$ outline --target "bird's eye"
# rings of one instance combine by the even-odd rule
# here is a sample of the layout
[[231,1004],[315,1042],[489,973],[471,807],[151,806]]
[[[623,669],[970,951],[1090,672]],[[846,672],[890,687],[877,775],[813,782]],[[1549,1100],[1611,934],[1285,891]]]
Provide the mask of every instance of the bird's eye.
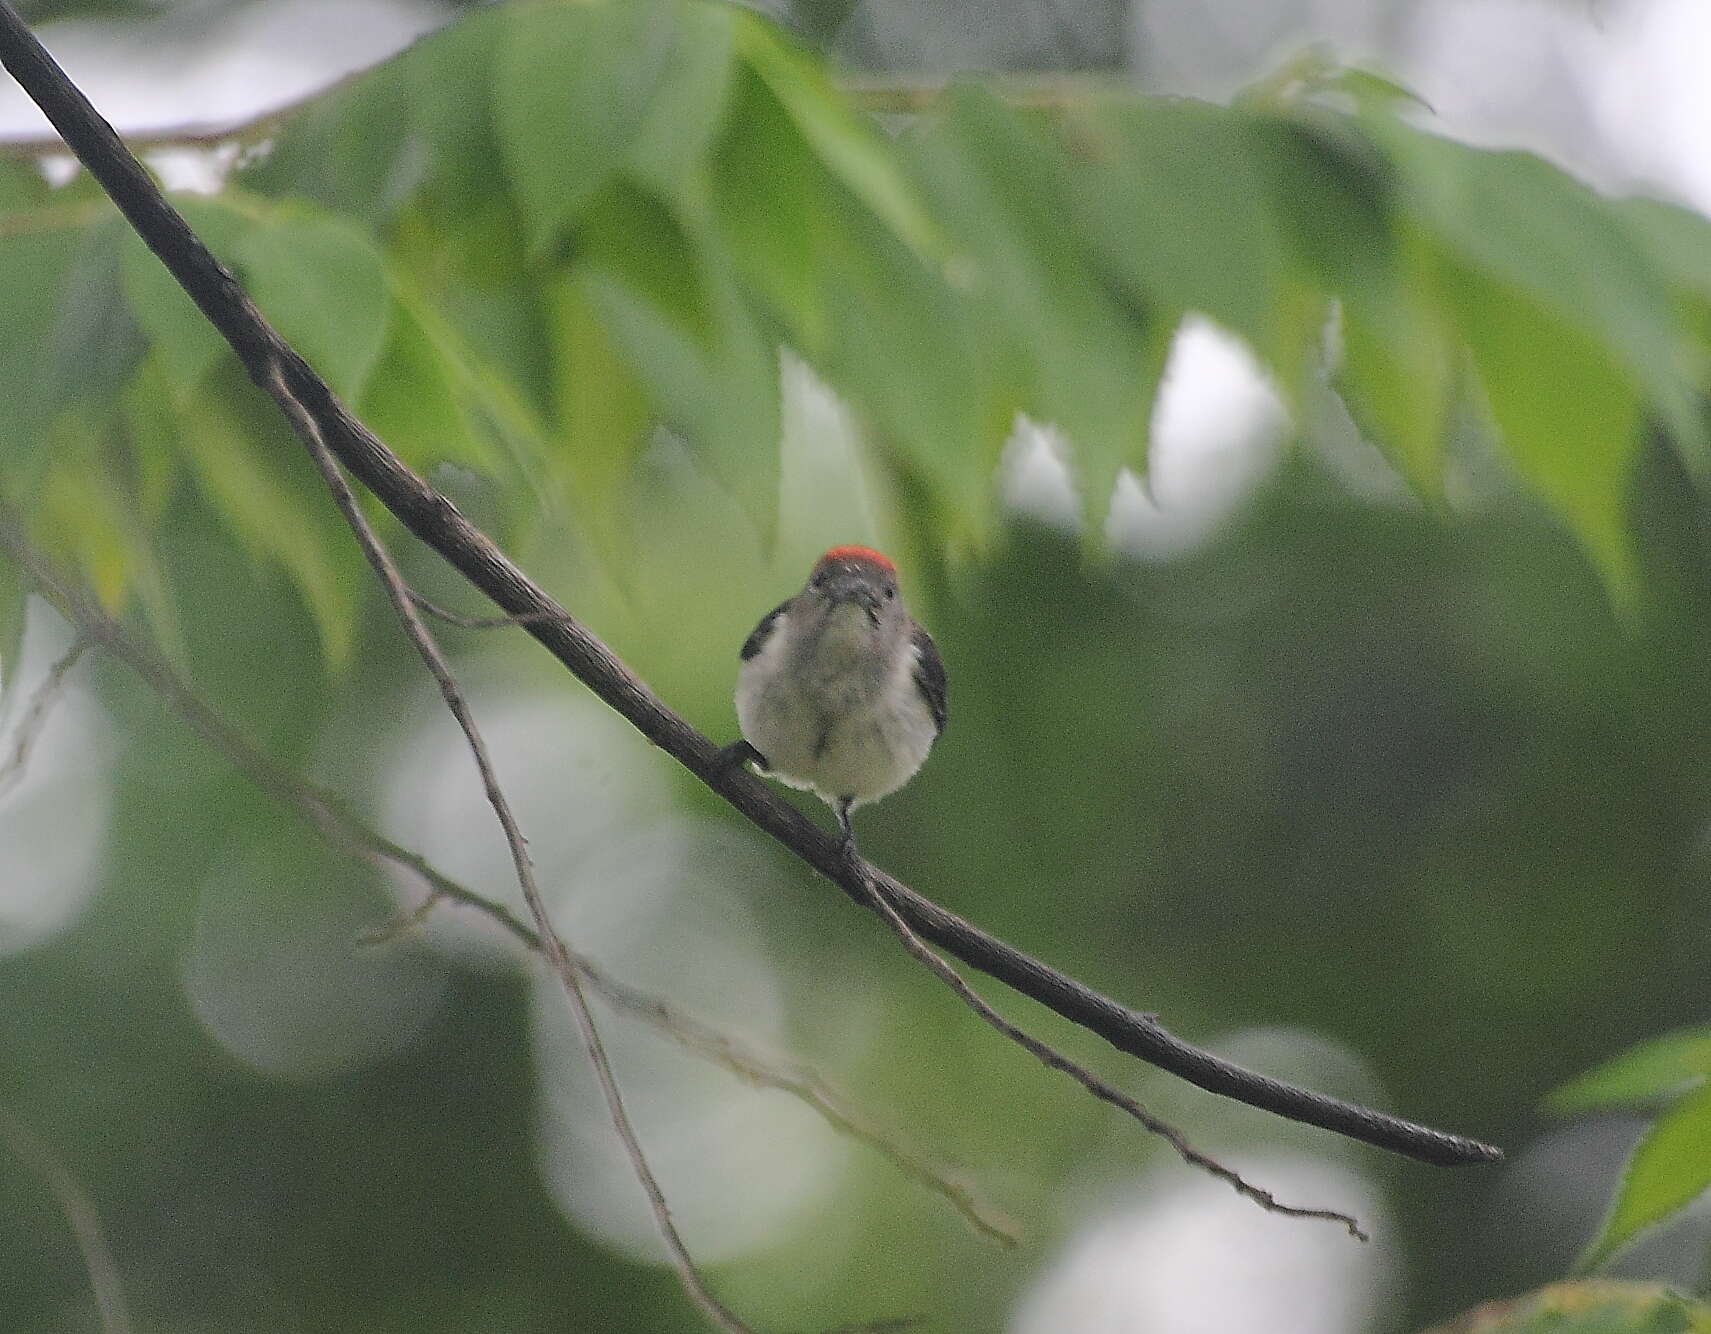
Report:
[[828,577],[825,572],[815,573],[811,580],[811,585],[817,588],[824,587],[827,582]]
[[897,590],[893,587],[887,587],[885,591],[885,596],[888,601],[895,598]]

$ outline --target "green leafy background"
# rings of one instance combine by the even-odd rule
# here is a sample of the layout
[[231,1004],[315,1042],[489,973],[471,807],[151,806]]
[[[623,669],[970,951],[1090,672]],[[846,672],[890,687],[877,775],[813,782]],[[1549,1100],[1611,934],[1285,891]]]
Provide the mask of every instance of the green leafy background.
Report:
[[[968,78],[914,116],[874,118],[809,49],[749,10],[683,0],[486,7],[306,107],[185,214],[271,318],[390,445],[433,478],[701,727],[727,737],[735,645],[821,548],[848,539],[887,544],[952,667],[953,727],[920,780],[863,819],[864,847],[926,892],[1195,1037],[1312,1033],[1344,1055],[1322,1070],[1285,1046],[1275,1070],[1526,1150],[1542,1093],[1640,1037],[1703,1019],[1711,598],[1704,511],[1711,223],[1668,204],[1605,199],[1543,160],[1437,138],[1395,86],[1359,71],[1307,66],[1224,107],[1094,86],[1045,109]],[[54,1141],[99,1202],[144,1329],[695,1329],[668,1277],[570,1222],[543,1185],[532,1029],[563,1025],[514,969],[460,953],[439,936],[364,953],[352,942],[392,909],[385,885],[245,787],[111,662],[78,677],[117,725],[110,821],[90,903],[68,929],[0,956],[0,1102]],[[401,736],[439,720],[312,468],[189,305],[84,179],[51,191],[24,159],[0,162],[0,489],[33,533],[274,752],[381,809]],[[1021,1251],[987,1248],[938,1202],[861,1156],[795,1225],[713,1275],[757,1323],[788,1329],[910,1313],[934,1330],[994,1329],[1087,1217],[1174,1179],[1159,1149],[980,1030],[825,886],[758,844],[717,889],[741,905],[790,1004],[779,1040],[973,1179],[1024,1227]],[[1380,1324],[1400,1328],[1553,1277],[1672,1218],[1711,1181],[1704,1052],[1684,1041],[1563,1089],[1554,1109],[1582,1113],[1669,1095],[1599,1233],[1613,1169],[1566,1215],[1515,1175],[1435,1172],[1212,1105],[1041,1023],[1221,1149],[1318,1153],[1373,1182],[1398,1283]],[[1143,473],[1169,340],[1192,313],[1243,340],[1300,426],[1288,454],[1211,543],[1165,564],[1112,555],[1102,534],[1119,476]],[[366,995],[429,996],[361,1061],[267,1064],[209,1012],[205,952],[230,921],[264,941],[303,920]],[[46,1192],[8,1163],[0,1233],[0,1321],[8,1330],[90,1329],[82,1267]],[[1005,506],[998,465],[1020,415],[1062,434],[1081,518],[1078,533],[1035,523]],[[495,699],[577,691],[508,634],[454,641]],[[1316,425],[1332,393],[1396,481],[1381,501],[1359,498],[1329,468]],[[646,771],[701,837],[744,838],[684,779]],[[567,754],[564,802],[583,800],[576,773],[647,762],[637,737]],[[849,411],[837,430],[782,390],[808,367]],[[19,573],[0,563],[0,671],[15,672]],[[423,591],[468,604],[451,580],[388,527]],[[57,631],[39,603],[28,624],[39,659]]]

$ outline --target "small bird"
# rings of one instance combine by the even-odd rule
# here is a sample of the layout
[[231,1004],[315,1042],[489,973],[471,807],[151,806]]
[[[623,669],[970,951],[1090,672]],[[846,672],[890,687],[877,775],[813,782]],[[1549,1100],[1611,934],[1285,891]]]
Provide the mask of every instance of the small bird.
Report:
[[818,560],[802,590],[764,616],[743,645],[734,702],[743,739],[727,749],[734,759],[755,761],[760,770],[794,787],[816,791],[836,812],[846,852],[854,852],[850,812],[897,789],[917,773],[947,720],[947,674],[932,638],[910,615],[899,595],[896,567],[886,556],[863,546],[839,546],[828,551]]

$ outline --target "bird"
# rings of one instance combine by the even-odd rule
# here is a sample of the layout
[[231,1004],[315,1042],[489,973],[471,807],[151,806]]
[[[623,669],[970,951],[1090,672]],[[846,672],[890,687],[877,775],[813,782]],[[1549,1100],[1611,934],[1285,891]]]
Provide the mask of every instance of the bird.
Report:
[[855,854],[851,812],[898,789],[918,771],[948,720],[946,669],[930,634],[911,617],[900,594],[896,566],[887,556],[864,546],[836,546],[818,559],[801,590],[763,616],[742,646],[734,699],[742,739],[725,748],[727,761],[751,761],[764,774],[819,795],[836,812],[844,855]]

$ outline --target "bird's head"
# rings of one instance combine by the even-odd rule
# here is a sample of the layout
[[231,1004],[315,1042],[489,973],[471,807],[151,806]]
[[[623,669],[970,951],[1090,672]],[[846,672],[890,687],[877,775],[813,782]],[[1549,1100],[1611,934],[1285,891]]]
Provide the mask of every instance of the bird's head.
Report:
[[859,609],[874,627],[902,621],[908,617],[899,596],[896,568],[890,560],[879,552],[860,546],[840,546],[827,551],[814,566],[801,596],[830,614],[843,607]]

